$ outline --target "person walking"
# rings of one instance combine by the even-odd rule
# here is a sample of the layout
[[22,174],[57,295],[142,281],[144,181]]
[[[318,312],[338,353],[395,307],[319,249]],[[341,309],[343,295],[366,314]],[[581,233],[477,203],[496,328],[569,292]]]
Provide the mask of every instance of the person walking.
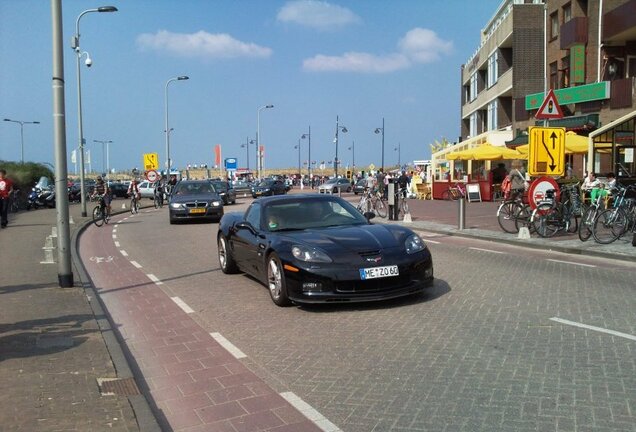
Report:
[[10,179],[6,177],[6,172],[4,169],[0,169],[0,227],[3,229],[7,227],[8,221],[8,215],[9,201],[11,194],[13,191],[13,183]]
[[514,199],[519,196],[524,194],[526,186],[525,172],[522,167],[522,164],[520,160],[513,160],[511,164],[511,169],[507,177],[511,183],[511,199]]

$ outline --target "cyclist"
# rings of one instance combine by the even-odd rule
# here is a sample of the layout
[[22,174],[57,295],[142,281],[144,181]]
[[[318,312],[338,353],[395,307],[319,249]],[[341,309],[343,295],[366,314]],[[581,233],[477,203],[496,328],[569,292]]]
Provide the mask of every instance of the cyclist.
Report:
[[134,196],[138,202],[141,199],[139,189],[138,187],[138,183],[136,179],[133,179],[129,185],[127,192],[127,195],[131,197],[134,195]]
[[526,187],[525,172],[522,167],[522,164],[520,160],[513,160],[511,164],[511,169],[507,177],[511,183],[510,199],[514,200],[518,197],[523,196]]
[[154,200],[158,202],[159,206],[163,206],[163,185],[161,181],[157,181],[155,184],[154,193]]
[[99,177],[98,175],[92,197],[98,197],[103,199],[105,207],[106,207],[107,215],[111,215],[111,201],[110,190],[100,175]]
[[410,178],[407,176],[405,171],[402,171],[400,176],[397,179],[397,183],[399,187],[399,191],[402,192],[402,198],[406,198],[407,194],[408,186],[410,182]]

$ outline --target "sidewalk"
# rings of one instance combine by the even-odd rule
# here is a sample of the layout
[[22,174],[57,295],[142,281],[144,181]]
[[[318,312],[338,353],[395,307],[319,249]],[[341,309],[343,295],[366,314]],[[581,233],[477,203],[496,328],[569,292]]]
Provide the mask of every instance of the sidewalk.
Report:
[[[125,359],[102,310],[78,265],[73,263],[74,288],[59,288],[57,263],[41,264],[47,260],[43,248],[56,223],[55,209],[42,209],[9,215],[9,226],[0,233],[4,267],[0,276],[0,430],[39,431],[75,430],[80,431],[130,431],[159,430],[146,401],[137,389]],[[75,223],[70,225],[74,243],[82,222],[80,205],[72,204],[70,214]],[[52,254],[57,262],[57,251]]]

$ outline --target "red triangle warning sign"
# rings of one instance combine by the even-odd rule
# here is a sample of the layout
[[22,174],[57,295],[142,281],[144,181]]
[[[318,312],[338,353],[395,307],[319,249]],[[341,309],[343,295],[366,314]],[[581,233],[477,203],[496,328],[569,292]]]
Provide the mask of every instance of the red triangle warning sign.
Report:
[[541,106],[535,115],[535,119],[559,119],[564,117],[563,112],[560,106],[554,93],[553,89],[550,89],[548,93]]

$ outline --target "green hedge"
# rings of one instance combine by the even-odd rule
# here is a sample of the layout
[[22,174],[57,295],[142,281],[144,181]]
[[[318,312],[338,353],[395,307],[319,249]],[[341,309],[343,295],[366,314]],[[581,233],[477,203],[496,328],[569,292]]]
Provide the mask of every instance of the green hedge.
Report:
[[7,173],[7,177],[12,180],[14,184],[14,188],[20,188],[22,196],[26,196],[31,189],[39,180],[42,176],[47,177],[51,180],[54,180],[54,175],[50,168],[45,165],[38,163],[28,162],[22,163],[18,162],[0,161],[0,169],[4,169]]

